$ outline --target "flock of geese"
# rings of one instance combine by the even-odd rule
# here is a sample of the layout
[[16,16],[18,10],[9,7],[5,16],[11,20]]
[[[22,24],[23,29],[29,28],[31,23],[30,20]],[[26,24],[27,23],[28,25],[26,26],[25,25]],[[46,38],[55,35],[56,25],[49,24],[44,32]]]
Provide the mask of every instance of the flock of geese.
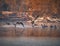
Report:
[[[22,25],[23,29],[25,26],[26,25],[22,22],[17,22],[12,24],[16,26],[15,27],[17,26],[15,25]],[[33,21],[31,21],[31,24],[33,28],[36,26],[38,26],[38,24],[37,24]],[[48,27],[48,25],[44,24],[40,24],[41,27],[44,28]],[[55,28],[56,30],[57,26],[55,25],[50,25],[50,28]],[[10,25],[11,25],[11,23],[8,22],[5,24]]]

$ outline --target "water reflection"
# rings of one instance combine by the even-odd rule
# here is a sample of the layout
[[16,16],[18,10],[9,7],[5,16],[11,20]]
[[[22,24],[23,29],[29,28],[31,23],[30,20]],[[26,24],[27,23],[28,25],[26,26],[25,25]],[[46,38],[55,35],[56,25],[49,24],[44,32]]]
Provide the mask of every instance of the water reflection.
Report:
[[22,28],[21,29],[19,25],[16,26],[16,29],[13,25],[12,28],[10,24],[10,27],[0,27],[0,36],[49,36],[56,37],[60,37],[60,31],[59,27],[60,29],[59,25],[58,28],[56,25],[52,25],[48,26],[44,24],[45,25],[38,26],[40,27],[36,26],[31,28],[32,27],[26,27]]

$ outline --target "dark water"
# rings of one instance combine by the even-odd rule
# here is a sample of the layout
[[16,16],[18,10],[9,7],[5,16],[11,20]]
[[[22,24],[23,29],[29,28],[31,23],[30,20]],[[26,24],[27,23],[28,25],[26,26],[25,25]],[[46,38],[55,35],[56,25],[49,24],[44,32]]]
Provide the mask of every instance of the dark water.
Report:
[[13,38],[7,37],[2,37],[4,38],[0,38],[0,46],[60,46],[60,38],[56,38],[46,37],[17,37]]

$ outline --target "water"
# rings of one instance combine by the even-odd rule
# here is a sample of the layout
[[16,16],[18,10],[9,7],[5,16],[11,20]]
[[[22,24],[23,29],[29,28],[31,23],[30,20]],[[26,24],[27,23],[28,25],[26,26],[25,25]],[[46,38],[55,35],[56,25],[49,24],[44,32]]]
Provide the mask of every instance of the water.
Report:
[[60,38],[56,38],[46,37],[17,37],[13,38],[7,37],[2,37],[4,38],[0,38],[0,46],[60,46]]
[[[15,26],[13,25],[4,25],[0,27],[0,36],[4,36],[2,37],[0,37],[0,46],[60,46],[60,25],[58,26],[57,24],[57,28],[50,28],[50,26],[45,28],[37,27],[32,28],[29,26],[24,27],[24,28],[21,26],[17,25],[15,29]],[[16,33],[15,31],[16,29]],[[17,37],[18,35],[19,37]],[[22,33],[22,31],[23,31],[23,32]],[[9,37],[6,37],[7,36]],[[23,36],[24,37],[22,37],[22,36]],[[26,38],[26,36],[27,36],[27,37]],[[35,36],[37,37],[34,37]],[[44,37],[41,37],[42,36]],[[48,37],[45,37],[46,36]],[[59,37],[58,38],[58,36],[59,36]],[[21,37],[20,37],[20,36],[21,36]]]

